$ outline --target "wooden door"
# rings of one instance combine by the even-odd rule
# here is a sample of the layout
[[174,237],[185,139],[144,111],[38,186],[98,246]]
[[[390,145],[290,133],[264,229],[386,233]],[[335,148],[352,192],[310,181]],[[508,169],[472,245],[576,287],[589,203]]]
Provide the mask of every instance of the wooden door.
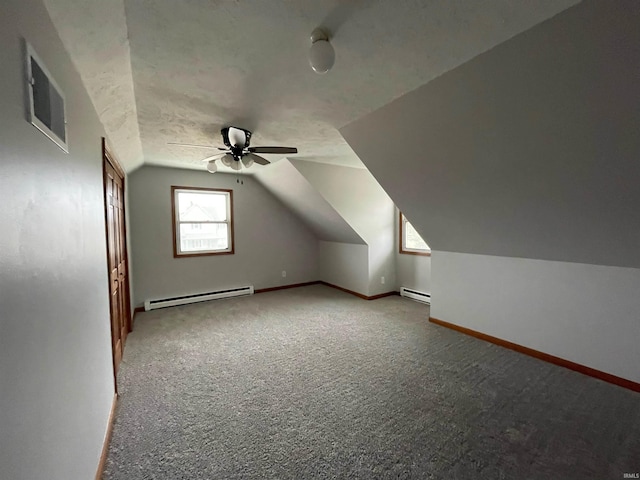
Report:
[[122,356],[127,335],[131,327],[126,241],[124,187],[124,173],[115,160],[108,152],[103,138],[104,183],[107,250],[107,257],[109,277],[110,310],[114,376],[117,372]]

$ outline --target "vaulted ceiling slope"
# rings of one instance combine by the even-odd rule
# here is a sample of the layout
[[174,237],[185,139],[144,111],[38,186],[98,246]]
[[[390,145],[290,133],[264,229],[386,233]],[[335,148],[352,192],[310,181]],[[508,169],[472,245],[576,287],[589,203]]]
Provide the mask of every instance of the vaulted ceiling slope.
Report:
[[640,90],[638,86],[640,67],[640,2],[624,0],[613,2],[586,1],[504,43],[340,130],[362,161],[435,250],[542,259],[640,268],[640,224],[637,219],[640,206]]
[[[203,169],[200,159],[207,155],[205,150],[167,146],[167,142],[218,144],[218,132],[223,125],[236,124],[254,131],[254,144],[279,144],[295,146],[301,151],[298,159],[361,167],[361,162],[336,130],[572,5],[579,0],[408,1],[318,0],[313,2],[252,0],[239,2],[211,1],[180,2],[173,0],[96,0],[80,3],[74,0],[44,0],[58,31],[85,83],[118,158],[129,172],[142,163]],[[334,69],[324,76],[314,74],[306,63],[310,32],[321,24],[330,31],[337,57]]]
[[257,172],[255,177],[261,184],[300,218],[314,233],[318,239],[333,242],[360,244],[365,244],[364,240],[333,206],[318,191],[317,187],[311,184],[289,160],[285,159]]
[[[326,201],[341,215],[361,238],[373,249],[381,240],[386,246],[393,245],[394,219],[394,203],[372,175],[365,169],[329,165],[292,159],[291,163]],[[388,234],[392,238],[383,238]]]

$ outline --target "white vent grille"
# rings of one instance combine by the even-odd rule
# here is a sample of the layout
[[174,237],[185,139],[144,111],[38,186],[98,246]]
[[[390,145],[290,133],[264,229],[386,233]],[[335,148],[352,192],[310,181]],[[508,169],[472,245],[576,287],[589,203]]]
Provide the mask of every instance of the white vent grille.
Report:
[[431,297],[429,293],[422,292],[404,287],[400,287],[400,295],[404,297],[412,299],[420,302],[425,303],[430,305],[430,301]]
[[187,304],[211,300],[241,296],[252,295],[254,294],[254,286],[246,286],[244,287],[240,287],[195,294],[174,297],[162,299],[150,300],[145,300],[145,311],[167,307]]

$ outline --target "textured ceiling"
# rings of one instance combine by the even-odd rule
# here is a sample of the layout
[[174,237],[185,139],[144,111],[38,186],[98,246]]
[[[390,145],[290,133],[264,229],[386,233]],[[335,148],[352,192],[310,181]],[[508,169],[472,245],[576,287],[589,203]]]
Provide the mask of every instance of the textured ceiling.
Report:
[[143,154],[137,117],[124,6],[122,0],[91,0],[79,7],[77,1],[51,1],[45,0],[45,4],[62,40],[70,54],[109,137],[110,145],[127,170],[131,171],[143,163]]
[[[77,0],[45,0],[48,10],[85,83],[120,161],[129,171],[143,163],[205,169],[200,159],[207,156],[207,150],[169,146],[168,142],[220,144],[219,131],[222,126],[235,125],[253,130],[252,145],[281,145],[298,147],[300,153],[294,158],[351,166],[363,165],[336,130],[578,2],[574,0],[488,0],[481,2],[465,0],[403,0],[399,1],[331,0],[299,1],[165,0],[92,0],[78,4]],[[331,32],[337,63],[327,75],[316,75],[307,64],[310,32],[320,24]]]

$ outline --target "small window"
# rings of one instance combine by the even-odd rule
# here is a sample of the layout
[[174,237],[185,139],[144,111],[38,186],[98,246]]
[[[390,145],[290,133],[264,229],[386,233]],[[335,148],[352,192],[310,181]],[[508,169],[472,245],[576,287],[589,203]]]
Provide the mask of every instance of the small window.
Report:
[[65,99],[61,90],[43,63],[32,48],[27,42],[26,47],[26,72],[29,107],[29,121],[55,143],[68,154],[67,133],[65,111]]
[[429,246],[422,238],[411,224],[401,212],[400,214],[399,237],[400,235],[399,244],[399,252],[403,254],[424,255],[429,256],[431,251]]
[[172,186],[172,205],[174,248],[174,257],[205,255],[234,254],[232,190],[226,190]]

